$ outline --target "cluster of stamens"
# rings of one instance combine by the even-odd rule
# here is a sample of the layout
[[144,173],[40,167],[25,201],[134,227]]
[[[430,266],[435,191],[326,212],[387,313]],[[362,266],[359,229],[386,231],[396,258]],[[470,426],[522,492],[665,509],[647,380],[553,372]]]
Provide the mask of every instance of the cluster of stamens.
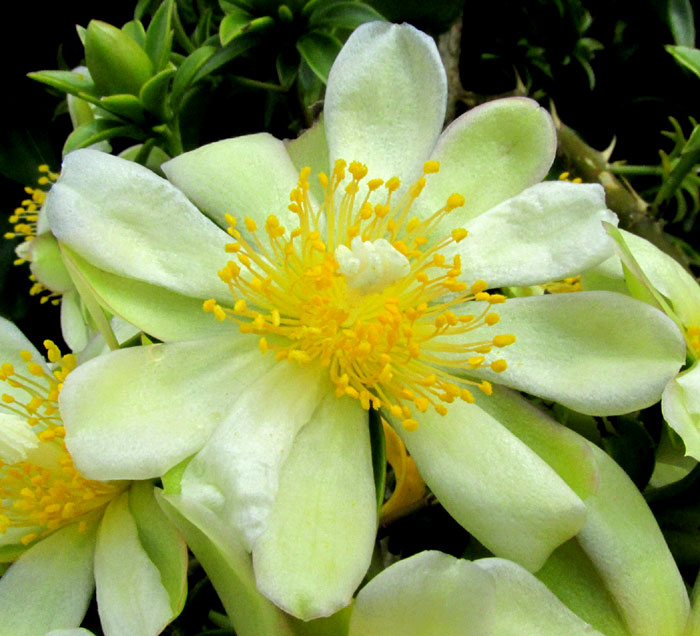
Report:
[[690,346],[697,356],[700,355],[700,326],[696,325],[690,325],[687,330],[687,339]]
[[[51,171],[48,165],[42,164],[37,168],[41,175],[37,181],[38,187],[25,186],[24,190],[28,197],[22,201],[9,218],[9,222],[13,225],[13,230],[4,234],[5,239],[12,239],[23,238],[24,244],[20,250],[25,253],[29,243],[37,237],[37,224],[39,212],[45,201],[49,190],[60,175]],[[40,295],[40,303],[50,302],[55,306],[61,303],[61,294],[49,290],[37,280],[34,275],[30,274],[29,278],[32,283],[30,290],[30,295],[35,296]],[[21,265],[27,262],[26,258],[19,256],[14,261],[14,265]]]
[[[338,160],[330,177],[323,173],[318,176],[325,195],[323,203],[315,210],[310,197],[309,168],[302,169],[297,186],[291,191],[289,208],[299,219],[298,226],[289,233],[276,216],[268,216],[264,227],[268,239],[263,243],[255,220],[245,217],[245,233],[237,228],[236,218],[227,214],[228,234],[235,240],[225,250],[234,256],[218,274],[233,294],[232,307],[221,306],[214,298],[204,302],[203,308],[219,319],[236,321],[242,333],[258,334],[261,353],[274,352],[276,359],[306,364],[316,362],[327,368],[338,395],[358,399],[365,409],[386,409],[410,431],[418,427],[413,411],[426,412],[430,407],[443,416],[453,400],[475,401],[470,387],[491,394],[491,384],[461,377],[460,371],[488,367],[498,373],[508,367],[503,359],[489,359],[492,351],[516,341],[512,333],[466,341],[469,333],[498,324],[499,318],[491,306],[505,302],[505,296],[487,292],[488,284],[480,279],[469,285],[459,279],[462,271],[460,254],[448,259],[442,252],[467,237],[465,228],[454,229],[443,238],[434,240],[435,228],[451,211],[465,204],[464,196],[452,193],[443,207],[424,220],[410,214],[412,206],[426,184],[426,176],[439,170],[438,161],[425,162],[423,176],[409,187],[397,203],[391,200],[402,186],[398,178],[368,180],[365,194],[360,194],[360,184],[367,174],[366,165]],[[464,302],[482,301],[474,314],[461,313]],[[382,202],[373,204],[370,200],[382,186],[387,194]]]
[[1,394],[0,412],[13,414],[28,424],[36,438],[32,444],[33,448],[22,461],[7,464],[0,459],[0,535],[10,528],[27,528],[28,532],[20,538],[24,546],[60,527],[78,520],[80,531],[84,531],[90,520],[90,513],[103,506],[124,488],[120,486],[86,479],[76,469],[64,443],[65,432],[58,410],[58,397],[65,378],[77,366],[73,354],[63,355],[52,341],[46,339],[45,344],[53,371],[47,372],[42,364],[34,361],[30,352],[22,351],[20,355],[25,364],[26,372],[18,372],[10,362],[0,365],[0,380],[19,391]]

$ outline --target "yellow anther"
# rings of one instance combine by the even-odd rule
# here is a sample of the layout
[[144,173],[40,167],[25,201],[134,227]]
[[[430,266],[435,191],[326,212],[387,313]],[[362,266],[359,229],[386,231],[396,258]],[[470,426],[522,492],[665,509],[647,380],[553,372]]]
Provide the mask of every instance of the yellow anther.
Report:
[[458,193],[454,193],[449,196],[445,207],[448,212],[456,208],[461,207],[465,204],[465,197]]
[[229,243],[225,245],[225,251],[228,253],[235,253],[239,252],[241,248],[241,244],[239,243]]
[[402,427],[408,432],[412,432],[418,429],[419,425],[417,421],[413,419],[407,418],[402,421]]
[[428,399],[426,398],[419,398],[414,401],[416,407],[419,411],[424,413],[428,410],[430,403]]
[[217,305],[214,306],[213,310],[212,310],[215,317],[220,322],[225,320],[226,318],[226,314],[224,310],[221,306],[217,304]]
[[244,221],[246,228],[249,232],[253,232],[257,231],[257,225],[255,221],[251,218],[246,216],[244,219]]
[[387,180],[385,184],[385,188],[391,192],[397,191],[402,183],[398,177],[394,176]]
[[484,321],[487,325],[492,326],[496,324],[500,321],[500,318],[498,314],[494,313],[490,313],[485,316]]
[[483,356],[470,356],[467,361],[469,365],[473,368],[477,368],[482,365],[485,359]]
[[487,381],[482,381],[478,386],[479,389],[486,395],[491,395],[493,391],[493,389],[491,383]]
[[217,303],[215,299],[211,298],[212,299],[205,300],[203,303],[202,307],[205,312],[212,312]]
[[29,351],[23,350],[21,351],[20,352],[20,356],[24,362],[30,362],[32,359],[32,355]]
[[490,366],[493,371],[497,373],[504,372],[507,368],[507,363],[504,359],[499,359],[491,362]]
[[355,180],[359,181],[367,175],[368,169],[366,165],[356,161],[354,161],[349,164],[348,170],[351,174]]
[[30,373],[38,377],[45,375],[44,369],[39,364],[31,362],[27,364],[27,368]]
[[391,208],[388,205],[376,204],[374,210],[375,215],[379,218],[383,218],[389,213]]
[[229,213],[225,213],[225,219],[228,225],[233,228],[236,226],[237,221],[235,217]]
[[444,405],[440,404],[435,404],[434,407],[435,411],[442,416],[448,415],[447,414],[447,409]]
[[492,342],[494,346],[501,348],[509,345],[514,343],[516,339],[515,335],[511,334],[505,334],[503,335],[499,335],[493,338]]
[[371,179],[371,180],[367,182],[368,190],[369,188],[370,192],[377,190],[384,182],[384,180],[382,179]]
[[10,404],[15,402],[15,399],[12,395],[8,394],[2,394],[1,398],[4,403]]
[[479,292],[475,294],[474,295],[475,300],[480,301],[489,301],[489,300],[491,296],[488,292]]
[[258,347],[262,354],[265,354],[268,350],[268,343],[265,337],[261,337],[258,342]]
[[475,400],[473,395],[470,391],[466,389],[462,389],[460,393],[460,399],[468,403],[474,403]]
[[503,295],[499,294],[491,294],[488,300],[489,304],[501,304],[505,302],[507,298]]
[[457,228],[451,231],[451,235],[453,239],[458,243],[462,241],[468,235],[468,231],[463,228]]
[[430,160],[424,163],[423,169],[424,173],[429,174],[438,172],[440,168],[440,161]]

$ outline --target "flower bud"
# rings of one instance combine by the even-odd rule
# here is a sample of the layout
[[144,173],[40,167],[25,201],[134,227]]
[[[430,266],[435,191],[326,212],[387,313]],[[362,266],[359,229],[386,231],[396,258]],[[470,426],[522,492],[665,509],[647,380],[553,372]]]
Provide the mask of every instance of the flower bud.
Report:
[[151,76],[153,72],[152,64],[147,54],[134,40],[121,30],[105,22],[93,20],[88,24],[85,40],[86,62],[93,81],[102,95],[122,94],[126,93],[138,95],[140,88]]

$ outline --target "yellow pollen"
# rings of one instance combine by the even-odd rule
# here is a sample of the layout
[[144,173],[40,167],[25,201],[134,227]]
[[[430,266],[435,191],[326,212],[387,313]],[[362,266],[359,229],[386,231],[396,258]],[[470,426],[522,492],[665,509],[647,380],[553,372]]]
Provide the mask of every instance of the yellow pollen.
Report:
[[47,339],[44,343],[49,361],[53,366],[52,373],[46,373],[40,365],[32,360],[31,352],[20,352],[29,373],[19,372],[9,363],[3,364],[0,379],[12,387],[13,395],[3,394],[0,412],[6,411],[26,422],[32,428],[27,430],[27,434],[36,436],[35,448],[25,451],[23,459],[13,464],[0,462],[0,536],[11,528],[28,529],[19,539],[23,545],[28,545],[60,527],[79,520],[79,530],[84,532],[91,519],[91,514],[104,506],[124,489],[125,485],[105,483],[86,479],[76,469],[64,443],[65,432],[58,410],[58,397],[64,380],[77,364],[73,354],[63,355],[53,341]]
[[[302,169],[296,186],[290,193],[290,210],[298,217],[298,228],[283,228],[277,216],[269,215],[260,234],[255,220],[245,216],[244,223],[250,235],[243,236],[235,229],[235,219],[227,217],[228,233],[237,240],[224,250],[235,255],[238,263],[228,262],[218,275],[231,291],[232,301],[227,307],[210,298],[201,306],[218,320],[233,320],[243,334],[255,335],[261,355],[272,350],[275,360],[304,365],[317,364],[326,369],[338,397],[358,400],[365,410],[383,408],[409,431],[417,429],[420,414],[431,409],[441,415],[447,414],[447,405],[459,399],[472,404],[474,387],[489,395],[490,383],[468,379],[462,372],[487,366],[498,373],[508,368],[504,360],[492,358],[491,349],[515,342],[512,335],[485,336],[483,331],[500,321],[490,306],[506,301],[504,296],[487,292],[488,284],[483,280],[464,282],[460,253],[448,257],[444,254],[467,237],[465,228],[438,229],[451,210],[465,204],[463,195],[453,193],[442,208],[423,218],[412,213],[413,203],[430,184],[430,176],[440,170],[439,161],[426,161],[420,178],[400,191],[400,178],[366,180],[369,170],[362,162],[337,160],[330,175],[318,174],[325,200],[316,209],[309,196],[309,168]],[[471,313],[463,311],[465,304],[477,300],[488,301]]]

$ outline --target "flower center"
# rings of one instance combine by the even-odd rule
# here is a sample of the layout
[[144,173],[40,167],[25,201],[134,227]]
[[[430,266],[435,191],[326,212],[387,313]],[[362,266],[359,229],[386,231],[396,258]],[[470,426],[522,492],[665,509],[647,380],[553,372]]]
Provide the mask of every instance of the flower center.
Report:
[[77,364],[72,354],[63,356],[53,342],[48,340],[44,343],[47,349],[49,361],[57,364],[52,376],[47,374],[43,367],[34,361],[30,352],[22,351],[20,355],[25,362],[27,373],[18,373],[10,362],[0,365],[0,379],[18,391],[2,394],[0,406],[16,424],[0,431],[0,535],[10,528],[25,528],[29,531],[20,538],[24,546],[60,527],[80,519],[79,530],[84,532],[88,522],[85,516],[106,504],[125,488],[121,485],[105,483],[86,479],[76,469],[64,443],[65,430],[58,412],[58,396],[65,378]]
[[[401,185],[399,178],[368,180],[365,193],[360,194],[360,182],[368,175],[365,164],[338,160],[330,177],[319,173],[325,201],[315,210],[309,192],[309,168],[302,169],[297,187],[290,194],[290,210],[299,217],[299,226],[288,233],[273,214],[265,222],[266,241],[261,240],[255,220],[245,217],[246,236],[236,227],[236,218],[227,214],[228,232],[234,239],[225,249],[236,256],[218,274],[228,286],[234,298],[232,307],[224,307],[211,298],[202,307],[220,320],[230,319],[238,323],[241,332],[259,335],[260,352],[274,351],[277,359],[326,366],[337,395],[358,399],[364,408],[387,408],[409,430],[415,429],[414,408],[423,413],[431,407],[443,416],[448,412],[445,405],[457,399],[474,402],[470,388],[476,387],[490,395],[491,383],[464,378],[460,372],[488,366],[497,373],[507,369],[505,360],[491,356],[492,351],[516,341],[512,334],[470,339],[471,332],[495,325],[500,319],[491,306],[505,301],[504,295],[487,293],[488,283],[478,280],[469,285],[461,280],[461,260],[459,254],[449,259],[442,252],[467,237],[467,231],[457,227],[440,240],[432,239],[440,222],[454,209],[464,204],[464,196],[453,193],[442,207],[426,219],[410,215],[412,206],[426,184],[426,176],[439,170],[439,162],[426,161],[423,174],[395,204],[392,198]],[[383,185],[386,195],[382,202],[370,202]],[[473,313],[463,311],[465,303],[478,300]]]

